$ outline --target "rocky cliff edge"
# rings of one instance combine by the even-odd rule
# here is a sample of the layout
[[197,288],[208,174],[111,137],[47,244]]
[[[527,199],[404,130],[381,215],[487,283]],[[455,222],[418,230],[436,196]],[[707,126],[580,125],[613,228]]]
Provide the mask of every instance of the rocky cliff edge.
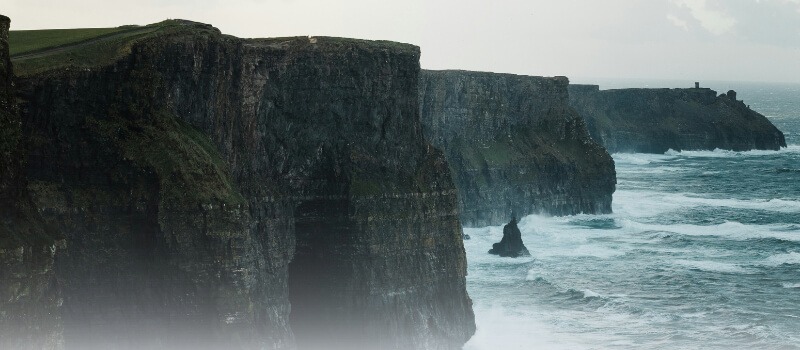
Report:
[[616,179],[613,160],[605,150],[590,138],[583,120],[568,104],[568,79],[564,77],[553,78],[463,71],[423,71],[420,86],[421,101],[420,110],[426,134],[433,143],[444,150],[460,195],[459,201],[463,224],[471,226],[499,225],[507,222],[513,215],[522,216],[530,214],[568,215],[581,213],[598,214],[611,212],[612,195],[615,189]]
[[595,85],[569,85],[570,105],[586,119],[590,134],[598,142],[605,146],[612,153],[623,152],[663,153],[670,149],[677,150],[712,150],[717,148],[738,151],[758,149],[765,150],[776,150],[786,146],[784,135],[766,117],[751,109],[742,101],[737,99],[736,91],[718,95],[716,91],[706,88],[666,89],[627,89],[601,90]]
[[223,35],[211,26],[185,21],[168,21],[66,46],[15,56],[29,160],[27,170],[34,201],[46,220],[66,235],[67,249],[56,260],[56,274],[62,283],[64,339],[67,349],[99,347],[234,348],[324,348],[459,349],[476,329],[465,282],[466,266],[456,194],[444,156],[424,141],[418,110],[419,48],[404,44],[321,37],[304,37],[246,40]]

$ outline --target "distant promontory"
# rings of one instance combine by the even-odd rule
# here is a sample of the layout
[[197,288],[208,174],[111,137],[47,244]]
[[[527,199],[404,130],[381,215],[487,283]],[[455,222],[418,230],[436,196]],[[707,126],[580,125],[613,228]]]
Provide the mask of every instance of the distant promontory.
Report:
[[600,90],[598,85],[573,85],[569,87],[570,103],[586,120],[590,135],[611,153],[624,152],[663,153],[668,150],[705,150],[722,149],[741,151],[757,149],[766,150],[776,150],[786,146],[784,135],[766,117],[751,109],[743,102],[737,99],[736,92],[732,90],[718,96],[716,91],[706,88],[656,89],[633,88],[628,89]]

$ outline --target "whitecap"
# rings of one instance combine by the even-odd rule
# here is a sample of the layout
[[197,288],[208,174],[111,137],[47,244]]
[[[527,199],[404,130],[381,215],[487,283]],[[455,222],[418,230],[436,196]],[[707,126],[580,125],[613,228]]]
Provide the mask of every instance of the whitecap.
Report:
[[626,219],[617,221],[625,230],[639,233],[650,232],[661,232],[672,233],[689,236],[719,236],[734,240],[742,240],[771,238],[789,241],[800,241],[800,232],[796,231],[794,225],[781,224],[763,225],[746,225],[738,222],[730,221],[716,225],[703,225],[681,224],[664,225],[643,223]]
[[763,263],[764,265],[771,266],[779,266],[784,264],[793,265],[800,264],[800,253],[796,252],[791,252],[789,253],[779,254],[773,255],[767,258]]
[[602,297],[602,295],[593,291],[589,289],[585,289],[580,291],[584,294],[584,298],[593,298]]
[[637,153],[615,153],[611,155],[614,160],[616,165],[645,165],[659,162],[663,162],[676,158],[673,156],[661,154]]
[[698,207],[721,207],[737,209],[760,210],[784,213],[800,213],[800,201],[780,198],[764,199],[707,198],[695,193],[688,192],[680,193],[671,193],[642,190],[618,190],[614,195],[613,208],[615,213],[625,214],[635,217],[646,217],[685,208]]
[[795,145],[791,144],[778,150],[760,150],[740,151],[724,150],[719,148],[712,150],[699,150],[691,151],[687,150],[681,151],[677,151],[670,149],[663,154],[667,156],[680,157],[718,158],[741,157],[750,157],[757,156],[774,155],[784,153],[800,153],[800,145]]
[[783,283],[782,287],[785,288],[789,289],[800,288],[800,283]]

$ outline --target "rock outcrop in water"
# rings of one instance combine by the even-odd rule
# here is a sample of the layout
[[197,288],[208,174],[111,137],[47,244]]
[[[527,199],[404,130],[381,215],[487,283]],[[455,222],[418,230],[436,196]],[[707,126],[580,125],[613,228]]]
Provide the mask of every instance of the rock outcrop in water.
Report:
[[736,93],[732,91],[718,96],[715,91],[705,88],[671,89],[633,89],[599,90],[598,85],[569,85],[570,105],[586,119],[590,134],[610,152],[628,152],[663,153],[668,150],[712,150],[717,148],[738,151],[757,149],[776,150],[786,146],[784,135],[764,116],[752,110],[741,101],[736,100]]
[[321,37],[245,40],[223,35],[211,26],[183,21],[170,21],[140,29],[124,42],[106,41],[79,51],[101,50],[95,57],[113,57],[100,62],[70,61],[69,49],[20,59],[20,93],[30,154],[27,170],[34,201],[46,220],[66,235],[67,247],[56,259],[56,274],[63,285],[63,323],[66,348],[214,348],[237,349],[308,348],[459,349],[476,328],[465,286],[466,265],[456,193],[444,156],[424,140],[418,114],[419,49],[411,45]]
[[550,78],[463,71],[423,71],[420,86],[421,101],[420,110],[426,134],[434,145],[444,150],[459,192],[462,223],[471,226],[497,225],[503,223],[511,212],[526,215],[534,213],[565,215],[581,213],[609,213],[616,180],[613,160],[605,150],[590,138],[583,119],[568,105],[567,77]]
[[521,232],[518,228],[516,218],[512,218],[510,222],[503,227],[503,236],[500,242],[493,244],[492,248],[487,252],[490,254],[498,255],[502,257],[510,257],[514,258],[522,256],[530,256],[530,254],[523,242],[521,236]]
[[56,233],[44,225],[29,196],[24,175],[24,155],[21,136],[21,125],[15,98],[12,69],[9,57],[8,36],[10,21],[8,17],[0,15],[0,349],[57,349],[62,346],[61,325],[58,312],[61,301],[54,273],[53,260],[58,242]]

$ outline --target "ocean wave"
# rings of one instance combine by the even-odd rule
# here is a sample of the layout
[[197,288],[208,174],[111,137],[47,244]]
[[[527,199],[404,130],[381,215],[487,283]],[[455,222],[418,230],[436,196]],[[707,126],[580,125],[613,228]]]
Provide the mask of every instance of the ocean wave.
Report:
[[653,191],[631,191],[621,190],[614,193],[614,212],[624,213],[636,217],[646,217],[683,208],[704,206],[709,207],[723,207],[736,209],[759,210],[787,213],[800,213],[800,201],[776,198],[770,199],[751,199],[747,200],[730,198],[707,198],[694,193],[669,193]]
[[580,290],[581,294],[582,292],[584,296],[584,298],[597,298],[602,297],[602,295],[593,291],[588,289],[583,289],[585,290]]
[[749,273],[749,270],[741,266],[736,264],[713,261],[705,261],[683,260],[675,260],[674,263],[678,265],[685,266],[693,269],[710,272],[727,273]]
[[605,297],[589,289],[578,289],[570,288],[557,294],[561,297],[565,297],[571,300],[579,300],[588,299],[593,300],[598,299],[602,299]]
[[664,162],[668,160],[675,159],[677,156],[673,156],[661,154],[637,153],[615,153],[611,155],[614,160],[616,165],[645,165],[653,163]]
[[783,167],[781,168],[776,168],[775,171],[777,173],[800,173],[800,168],[791,168]]
[[800,153],[800,145],[796,145],[792,144],[778,150],[762,150],[736,151],[719,149],[709,150],[685,151],[676,151],[671,149],[664,153],[665,156],[678,157],[690,157],[713,158],[745,157],[772,155],[787,153]]
[[796,252],[786,253],[773,255],[769,257],[764,261],[764,265],[771,266],[779,266],[785,264],[792,265],[800,264],[800,253]]
[[800,288],[800,283],[783,283],[782,286],[783,288],[792,289],[796,288]]
[[602,259],[608,259],[624,255],[627,252],[621,250],[609,248],[599,245],[585,244],[574,247],[569,247],[559,248],[553,247],[550,249],[537,253],[537,257],[541,258],[560,257],[588,257]]
[[[718,236],[734,240],[744,240],[769,238],[795,242],[800,242],[800,232],[791,230],[795,226],[784,224],[760,225],[744,224],[734,221],[730,221],[715,225],[671,224],[673,225],[667,225],[643,223],[627,219],[623,219],[619,221],[624,230],[636,233],[644,233],[649,232],[652,238],[652,232],[661,232],[678,234],[688,236]],[[664,237],[670,237],[668,234]]]
[[526,279],[526,281],[538,283],[546,285],[551,285],[553,284],[543,277],[538,275],[538,272],[534,269],[530,269],[527,274]]

